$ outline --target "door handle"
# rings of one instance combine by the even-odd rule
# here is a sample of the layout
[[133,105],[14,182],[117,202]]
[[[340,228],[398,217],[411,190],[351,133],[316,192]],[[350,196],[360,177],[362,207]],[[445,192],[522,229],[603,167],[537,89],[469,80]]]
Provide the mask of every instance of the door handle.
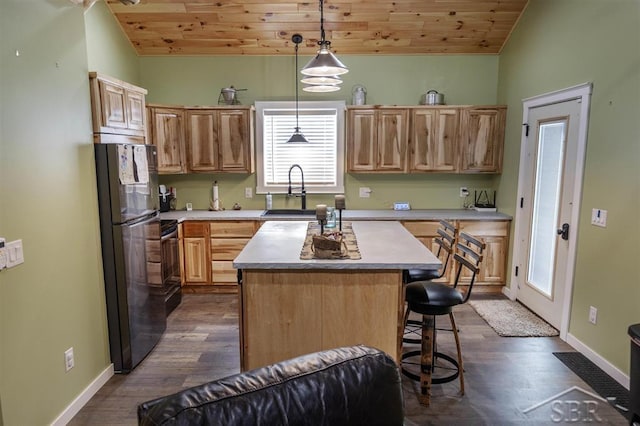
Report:
[[561,228],[557,230],[557,234],[560,235],[563,240],[568,240],[569,238],[569,227],[570,227],[568,223],[564,223]]

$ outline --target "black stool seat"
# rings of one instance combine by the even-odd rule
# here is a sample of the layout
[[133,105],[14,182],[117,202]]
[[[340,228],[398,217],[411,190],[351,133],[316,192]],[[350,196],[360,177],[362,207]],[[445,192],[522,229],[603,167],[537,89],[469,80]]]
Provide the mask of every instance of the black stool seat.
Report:
[[464,295],[454,287],[446,284],[427,281],[419,281],[411,283],[406,286],[406,300],[411,311],[424,315],[444,315],[452,312],[452,307],[464,303]]

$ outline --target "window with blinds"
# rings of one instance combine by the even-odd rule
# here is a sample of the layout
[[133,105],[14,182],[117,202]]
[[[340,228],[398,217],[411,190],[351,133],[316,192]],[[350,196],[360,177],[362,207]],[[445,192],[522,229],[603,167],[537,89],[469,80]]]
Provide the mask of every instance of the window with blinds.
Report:
[[[257,175],[258,181],[256,193],[287,193],[290,171],[291,165],[298,164],[304,171],[305,188],[308,193],[344,193],[344,162],[343,151],[344,117],[345,103],[341,101],[318,101],[316,102],[299,102],[298,115],[298,127],[309,143],[287,143],[296,126],[295,102],[256,102],[256,131]],[[291,173],[292,188],[299,188],[301,183],[300,171],[296,168]]]

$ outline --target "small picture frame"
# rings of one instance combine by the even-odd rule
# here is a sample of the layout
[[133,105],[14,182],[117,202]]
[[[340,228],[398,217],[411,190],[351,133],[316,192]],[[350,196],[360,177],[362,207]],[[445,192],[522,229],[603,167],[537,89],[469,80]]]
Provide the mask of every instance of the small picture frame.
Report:
[[192,211],[193,208],[192,203],[186,203],[186,210],[188,211]]

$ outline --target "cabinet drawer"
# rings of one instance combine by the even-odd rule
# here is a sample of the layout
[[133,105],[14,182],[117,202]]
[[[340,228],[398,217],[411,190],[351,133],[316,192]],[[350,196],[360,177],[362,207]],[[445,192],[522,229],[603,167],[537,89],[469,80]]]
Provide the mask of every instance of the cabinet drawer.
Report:
[[212,276],[212,280],[214,284],[237,284],[237,270],[233,266],[232,261],[211,261]]
[[250,239],[248,238],[213,238],[210,240],[211,248],[211,260],[234,260]]
[[473,236],[479,237],[486,236],[501,236],[505,237],[508,236],[509,226],[509,221],[459,221],[459,232],[465,232]]
[[405,221],[407,222],[402,222],[403,226],[413,235],[417,237],[422,236],[437,236],[437,230],[440,226],[439,221]]
[[213,221],[209,223],[211,237],[253,237],[255,230],[255,221]]
[[207,237],[207,228],[208,222],[191,221],[187,221],[182,224],[182,229],[183,237]]

